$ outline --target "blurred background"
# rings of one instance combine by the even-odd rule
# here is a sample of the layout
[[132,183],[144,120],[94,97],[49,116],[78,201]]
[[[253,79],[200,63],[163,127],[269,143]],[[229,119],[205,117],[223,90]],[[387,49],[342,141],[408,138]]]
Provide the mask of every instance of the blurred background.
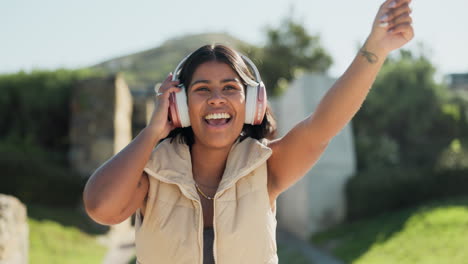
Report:
[[[244,52],[256,63],[266,84],[271,104],[278,120],[280,136],[298,121],[310,114],[333,83],[346,69],[366,39],[381,1],[313,1],[299,0],[222,2],[213,0],[168,2],[156,1],[20,1],[0,2],[0,170],[0,263],[135,263],[132,219],[111,228],[96,224],[85,215],[81,200],[84,184],[96,168],[123,148],[144,128],[153,108],[153,86],[161,82],[184,56],[205,44],[224,43]],[[336,136],[323,156],[302,181],[280,196],[278,203],[278,252],[281,263],[466,263],[468,254],[464,247],[468,240],[468,51],[467,17],[468,2],[460,0],[445,1],[416,0],[412,2],[415,38],[401,50],[395,51],[387,59],[362,107],[350,123]]]

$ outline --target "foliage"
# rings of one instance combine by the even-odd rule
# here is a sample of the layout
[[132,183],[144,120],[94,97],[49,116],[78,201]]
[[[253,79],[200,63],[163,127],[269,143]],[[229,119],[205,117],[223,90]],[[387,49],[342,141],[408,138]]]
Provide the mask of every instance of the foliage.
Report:
[[444,198],[463,195],[468,196],[468,191],[465,186],[468,186],[468,169],[462,169],[456,170],[452,168],[443,170],[436,171],[431,167],[397,167],[380,169],[376,168],[368,169],[359,173],[350,179],[346,187],[347,205],[347,219],[350,220],[360,219],[381,214],[390,211],[406,207],[439,198]]
[[326,72],[333,60],[320,44],[319,36],[310,35],[302,24],[286,17],[278,28],[271,27],[267,29],[266,36],[267,41],[264,46],[251,45],[227,34],[219,34],[211,33],[181,36],[168,40],[159,47],[109,60],[94,66],[90,69],[98,69],[108,73],[122,72],[131,90],[150,90],[158,82],[162,82],[169,72],[173,71],[178,62],[187,55],[203,45],[221,43],[235,48],[248,55],[257,65],[270,95],[279,95],[287,86],[288,82],[295,78],[298,72],[307,71]]
[[102,263],[107,249],[102,245],[97,242],[96,236],[85,232],[75,227],[69,226],[57,221],[50,219],[50,215],[56,216],[59,215],[63,219],[75,219],[74,222],[85,219],[75,211],[68,209],[57,209],[42,207],[32,206],[34,213],[28,212],[29,216],[28,222],[29,228],[29,239],[30,243],[29,256],[30,263],[65,263],[69,264],[88,263]]
[[0,95],[0,141],[4,141],[16,144],[24,144],[38,146],[57,154],[50,158],[65,165],[66,161],[66,153],[69,144],[68,136],[70,109],[70,98],[72,85],[77,81],[98,74],[87,70],[58,70],[56,71],[34,71],[30,73],[21,72],[14,74],[0,75],[0,89],[2,92]]
[[61,207],[61,208],[56,207],[46,206],[36,203],[27,203],[27,213],[29,218],[38,221],[51,221],[56,223],[64,227],[73,227],[78,228],[80,232],[85,233],[91,235],[103,235],[109,231],[110,227],[105,225],[101,225],[97,223],[89,217],[84,208]]
[[468,241],[468,198],[461,198],[429,203],[425,205],[387,213],[373,218],[351,223],[344,224],[313,236],[312,240],[314,244],[318,244],[330,250],[337,256],[347,263],[358,264],[405,263],[465,263],[468,255],[464,247]]
[[100,75],[100,73],[86,70],[66,70],[62,69],[55,71],[34,71],[30,73],[22,72],[0,76],[0,131],[0,166],[4,175],[0,188],[0,192],[13,195],[25,202],[33,202],[57,206],[76,206],[81,196],[84,180],[68,168],[70,108],[71,91],[74,83],[85,78]]
[[[444,148],[448,146],[453,138],[460,136],[459,123],[453,113],[457,111],[456,106],[445,101],[448,95],[447,87],[437,83],[434,77],[435,69],[427,58],[423,55],[416,57],[409,52],[402,50],[399,57],[392,57],[387,60],[360,110],[353,119],[353,125],[355,129],[358,158],[358,168],[362,170],[371,167],[406,166],[425,166],[429,164],[435,164]],[[443,111],[444,105],[451,111]]]
[[0,186],[0,193],[13,195],[27,203],[31,202],[60,207],[76,207],[79,203],[83,188],[85,183],[85,179],[81,179],[78,174],[71,171],[66,167],[49,158],[56,156],[41,148],[43,147],[24,144],[0,142],[0,165],[3,174],[2,183]]
[[288,17],[281,24],[278,28],[270,27],[267,30],[267,39],[266,44],[262,47],[247,46],[243,48],[253,59],[256,63],[269,94],[276,96],[281,94],[287,87],[289,82],[293,80],[301,71],[320,72],[326,72],[332,63],[332,58],[320,44],[320,37],[317,35],[310,35],[307,31],[304,25]]
[[468,128],[468,100],[455,96],[444,84],[435,82],[435,68],[423,54],[416,56],[408,51],[402,50],[398,56],[390,57],[384,65],[362,107],[352,121],[355,133],[359,172],[347,184],[348,218],[355,219],[375,215],[386,211],[409,206],[431,199],[453,195],[468,195],[462,186],[468,184]]
[[123,56],[102,62],[90,68],[94,70],[98,69],[108,73],[122,72],[131,90],[151,90],[157,82],[161,82],[166,78],[169,72],[173,71],[180,60],[198,48],[206,44],[223,43],[235,48],[247,45],[240,40],[227,34],[205,33],[207,34],[200,34],[179,36],[168,40],[158,47],[133,54]]

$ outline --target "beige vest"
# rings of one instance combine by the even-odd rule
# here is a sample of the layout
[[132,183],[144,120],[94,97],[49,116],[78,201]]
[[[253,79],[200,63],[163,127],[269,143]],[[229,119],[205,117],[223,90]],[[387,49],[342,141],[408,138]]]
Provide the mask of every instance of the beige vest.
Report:
[[[148,173],[150,182],[148,198],[145,210],[145,215],[142,223],[138,209],[136,220],[136,247],[137,263],[144,264],[166,263],[185,264],[203,264],[203,217],[200,200],[192,175],[190,152],[187,145],[165,140],[156,147],[144,170]],[[223,176],[214,199],[214,215],[213,224],[215,236],[213,252],[216,263],[224,264],[259,263],[274,264],[278,263],[275,233],[276,229],[276,201],[274,208],[270,207],[269,197],[267,189],[267,169],[266,162],[272,151],[263,143],[251,138],[234,144],[229,155]]]

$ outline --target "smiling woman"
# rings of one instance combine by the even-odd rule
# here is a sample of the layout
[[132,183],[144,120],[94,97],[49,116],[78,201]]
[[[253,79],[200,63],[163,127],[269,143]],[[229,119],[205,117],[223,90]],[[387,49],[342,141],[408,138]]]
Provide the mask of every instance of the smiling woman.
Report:
[[[223,113],[230,116],[225,119],[218,120],[217,116],[209,116],[202,118],[211,125],[217,124],[217,126],[209,126],[213,129],[222,128],[222,124],[230,125],[236,123],[240,124],[247,123],[235,131],[236,138],[241,134],[241,141],[247,137],[258,139],[265,138],[273,138],[276,130],[276,124],[269,106],[265,103],[265,118],[260,119],[257,125],[251,125],[256,106],[246,108],[245,104],[255,105],[257,91],[257,86],[261,84],[261,77],[255,78],[249,70],[247,64],[257,72],[255,65],[246,59],[247,65],[238,53],[228,47],[221,45],[213,46],[207,45],[199,49],[185,59],[180,70],[176,68],[175,72],[180,82],[180,86],[185,88],[189,107],[190,123],[195,122],[201,118],[192,116],[198,103],[208,100],[208,107],[204,107],[205,115]],[[193,123],[192,127],[176,128],[168,136],[174,138],[181,133],[181,142],[191,145],[194,143]],[[185,97],[177,97],[181,102]],[[249,115],[246,120],[245,114]]]
[[250,60],[228,47],[220,45],[203,46],[183,60],[162,84],[157,92],[155,109],[148,125],[128,146],[96,170],[87,183],[84,193],[84,203],[89,216],[104,224],[116,224],[136,213],[136,247],[137,263],[269,263],[278,263],[275,233],[276,229],[276,200],[279,194],[301,179],[320,157],[330,141],[351,119],[362,104],[377,74],[389,52],[407,43],[413,36],[408,0],[387,0],[382,5],[374,21],[371,33],[349,68],[322,99],[315,112],[300,122],[282,138],[272,139],[276,127],[267,104],[263,83],[255,66]]

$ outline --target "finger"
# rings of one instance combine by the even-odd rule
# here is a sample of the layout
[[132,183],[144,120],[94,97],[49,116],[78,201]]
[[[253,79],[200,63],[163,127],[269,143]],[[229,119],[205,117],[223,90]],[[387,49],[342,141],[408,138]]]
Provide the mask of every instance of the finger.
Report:
[[379,18],[379,23],[383,23],[391,21],[403,14],[406,13],[411,14],[412,10],[409,6],[408,4],[406,4],[394,9],[390,9],[382,15]]
[[386,14],[386,21],[390,21],[400,16],[405,13],[410,14],[412,13],[412,10],[408,4],[405,4],[397,8],[389,10]]
[[413,21],[411,17],[408,13],[404,13],[402,14],[391,21],[389,22],[390,26],[390,27],[394,27],[400,24],[402,24],[407,23],[412,24],[412,20]]
[[166,81],[170,81],[172,78],[172,72],[170,72],[166,78],[165,81],[168,80]]
[[161,99],[159,100],[163,99],[163,100],[168,98],[169,97],[171,92],[175,92],[176,93],[181,91],[181,88],[177,86],[172,86],[164,90],[160,91],[161,95],[157,96],[157,97]]
[[409,23],[404,23],[397,25],[388,31],[393,34],[402,34],[405,39],[409,41],[411,39],[414,37],[414,33],[412,25]]
[[394,0],[395,3],[393,4],[390,3],[389,7],[392,8],[399,8],[401,6],[406,4],[407,6],[410,2],[411,4],[411,0]]
[[157,90],[157,92],[164,93],[164,92],[172,87],[175,87],[179,85],[179,81],[178,80],[176,81],[167,81],[166,83],[166,81],[160,85],[160,86]]
[[387,0],[381,5],[381,9],[386,12],[387,12],[391,9],[397,8],[401,6],[401,5],[408,4],[412,1],[410,0]]

